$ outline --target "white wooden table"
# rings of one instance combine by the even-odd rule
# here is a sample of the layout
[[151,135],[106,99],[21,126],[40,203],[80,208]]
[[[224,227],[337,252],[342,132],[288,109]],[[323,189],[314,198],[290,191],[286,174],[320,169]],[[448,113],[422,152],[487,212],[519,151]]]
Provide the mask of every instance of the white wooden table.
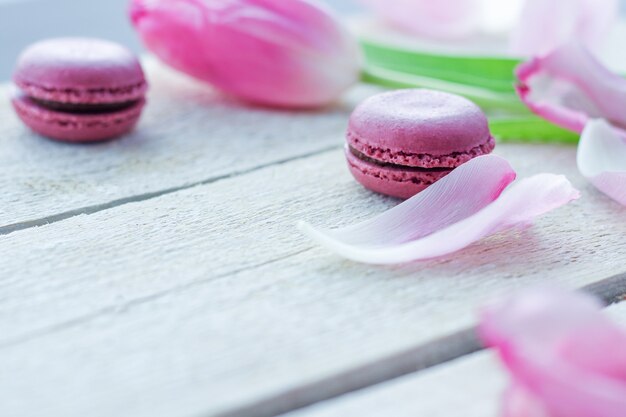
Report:
[[[626,211],[594,190],[577,174],[573,146],[499,144],[496,152],[510,160],[522,176],[548,171],[566,174],[583,193],[582,199],[540,219],[534,229],[501,233],[446,259],[396,267],[372,267],[345,261],[313,245],[294,228],[299,219],[330,226],[368,218],[398,202],[366,191],[352,180],[343,162],[342,145],[347,118],[355,103],[377,90],[363,86],[354,89],[335,107],[319,112],[280,112],[245,107],[166,70],[150,60],[145,65],[152,87],[146,112],[136,132],[116,142],[82,146],[52,142],[29,133],[15,117],[8,102],[8,85],[0,87],[0,360],[0,416],[106,417],[115,416],[274,416],[285,412],[292,416],[457,416],[460,406],[465,417],[493,415],[505,377],[488,351],[466,356],[480,349],[471,332],[477,306],[497,294],[545,282],[586,289],[614,302],[626,293],[626,276],[605,280],[626,270]],[[619,305],[609,311],[626,323],[626,308]]]

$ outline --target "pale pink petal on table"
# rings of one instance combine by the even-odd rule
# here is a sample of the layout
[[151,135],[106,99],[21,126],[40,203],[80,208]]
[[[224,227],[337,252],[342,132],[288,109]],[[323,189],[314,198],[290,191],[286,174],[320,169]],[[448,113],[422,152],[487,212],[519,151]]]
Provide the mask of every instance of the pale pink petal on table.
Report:
[[518,84],[517,89],[521,99],[534,113],[564,128],[581,133],[588,121],[594,118],[603,118],[618,126],[626,127],[626,80],[604,67],[587,49],[577,42],[572,42],[564,45],[545,56],[534,58],[520,65],[517,70]]
[[515,177],[515,173],[506,160],[494,155],[489,155],[476,158],[464,164],[422,192],[372,220],[341,229],[321,230],[302,222],[298,225],[308,235],[322,245],[342,256],[355,261],[373,264],[394,264],[428,259],[453,253],[489,235],[518,224],[525,224],[540,215],[578,198],[578,193],[563,176],[543,174],[516,182],[505,190]]
[[167,64],[189,75],[212,84],[223,91],[255,103],[283,107],[314,107],[327,104],[335,99],[345,90],[357,82],[360,69],[360,51],[356,41],[333,15],[324,8],[308,0],[132,0],[130,13],[132,21],[146,46]]
[[626,132],[620,132],[603,120],[594,120],[589,122],[583,131],[578,149],[577,160],[579,171],[598,189],[622,205],[626,205]]
[[513,383],[506,391],[503,397],[502,406],[502,417],[551,417],[540,400],[523,387]]
[[505,365],[512,375],[514,387],[505,395],[504,417],[528,417],[523,413],[526,408],[529,417],[541,416],[544,409],[548,417],[623,417],[626,406],[626,331],[610,321],[602,312],[600,303],[586,295],[553,289],[533,289],[500,301],[487,308],[482,315],[479,332],[485,343],[498,351]]
[[575,39],[594,51],[607,37],[617,19],[619,11],[619,0],[526,0],[516,27],[511,36],[511,51],[515,54],[526,56],[542,55],[565,43]]
[[383,0],[359,0],[385,20],[399,28],[420,35],[436,38],[457,38],[470,34],[477,26],[479,21],[480,0],[395,0],[391,1]]

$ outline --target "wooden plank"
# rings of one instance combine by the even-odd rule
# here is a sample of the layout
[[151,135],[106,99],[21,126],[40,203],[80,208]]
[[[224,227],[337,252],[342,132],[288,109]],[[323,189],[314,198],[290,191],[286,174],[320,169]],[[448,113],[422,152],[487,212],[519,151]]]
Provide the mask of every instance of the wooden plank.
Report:
[[207,87],[170,71],[148,58],[145,65],[151,88],[145,113],[136,131],[120,140],[92,145],[70,145],[47,140],[28,131],[15,116],[9,101],[10,85],[0,85],[0,164],[3,170],[0,179],[0,187],[3,191],[0,206],[0,234],[59,220],[78,214],[95,212],[132,201],[137,201],[244,172],[261,167],[341,146],[349,113],[356,102],[376,89],[372,87],[357,88],[340,103],[323,111],[297,112],[251,108],[221,97]]
[[[384,416],[405,417],[425,416],[434,417],[457,417],[461,409],[463,417],[495,417],[499,415],[500,396],[507,384],[508,377],[500,365],[496,355],[491,352],[480,352],[423,372],[383,384],[296,412],[286,414],[285,417],[343,417],[347,416],[374,417]],[[608,308],[608,313],[626,328],[626,303]]]
[[507,377],[498,364],[496,355],[491,352],[482,351],[433,368],[338,398],[333,401],[318,404],[305,409],[283,415],[287,417],[343,417],[348,416],[371,417],[375,416],[414,417],[418,416],[437,417],[498,417],[500,394],[506,388]]
[[578,287],[626,269],[625,215],[622,209],[597,193],[576,174],[573,147],[507,145],[497,150],[517,166],[521,176],[548,170],[568,174],[584,193],[583,199],[541,219],[533,229],[502,234],[483,241],[450,258],[390,268],[371,267],[347,262],[314,246],[294,229],[299,218],[325,224],[343,224],[370,216],[392,206],[395,201],[364,191],[348,176],[340,149],[140,202],[0,236],[0,388],[0,415],[33,415],[45,408],[48,416],[101,415],[219,415],[268,398],[294,387],[334,375],[471,326],[476,306],[501,291],[548,282]]
[[[483,346],[477,336],[476,329],[472,327],[387,356],[366,364],[334,374],[326,378],[290,388],[283,392],[223,413],[219,417],[273,417],[329,400],[410,374],[424,370],[482,350]],[[608,305],[622,301],[626,298],[626,273],[585,286],[581,290],[596,296]]]

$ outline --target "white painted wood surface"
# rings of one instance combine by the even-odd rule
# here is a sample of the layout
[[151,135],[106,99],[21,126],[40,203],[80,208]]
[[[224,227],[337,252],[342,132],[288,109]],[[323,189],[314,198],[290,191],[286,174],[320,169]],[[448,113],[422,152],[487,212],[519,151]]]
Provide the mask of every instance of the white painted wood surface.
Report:
[[[208,416],[422,343],[472,324],[476,307],[496,293],[550,281],[576,288],[626,269],[626,212],[585,184],[576,172],[573,147],[506,145],[497,150],[517,167],[521,176],[546,171],[566,173],[584,193],[583,199],[540,220],[535,228],[521,232],[508,232],[486,240],[450,258],[395,268],[368,267],[344,261],[312,245],[293,228],[299,218],[323,224],[343,224],[374,215],[396,203],[363,190],[349,177],[339,148],[147,200],[0,236],[0,415],[32,416],[44,409],[49,416]],[[248,149],[249,124],[231,125],[233,141],[227,150]],[[189,106],[187,132],[208,126],[205,109]],[[279,122],[259,125],[256,137],[271,142],[286,130]],[[116,155],[138,152],[130,139],[110,145]],[[320,123],[331,143],[343,134],[343,122],[332,128]],[[59,173],[76,169],[65,154],[66,163],[55,166]],[[172,150],[171,159],[194,157]],[[47,146],[45,141],[32,139],[29,147]],[[39,195],[35,200],[42,205],[51,193]],[[74,147],[67,150],[85,157],[84,150]],[[313,137],[319,125],[313,123],[308,134]],[[146,161],[148,171],[157,171]]]
[[[341,225],[369,217],[397,204],[394,200],[367,192],[354,182],[345,168],[341,147],[348,114],[357,101],[375,90],[359,86],[334,108],[321,112],[297,113],[245,108],[147,61],[152,90],[146,115],[135,133],[119,141],[87,146],[60,144],[33,135],[19,124],[8,103],[9,86],[0,86],[0,226],[50,219],[53,223],[0,236],[0,416],[82,416],[210,416],[383,357],[472,325],[476,307],[496,293],[547,282],[577,287],[626,270],[626,212],[586,184],[576,171],[574,147],[501,144],[496,151],[510,160],[523,176],[546,171],[565,173],[583,192],[583,199],[541,219],[533,229],[499,234],[446,259],[390,268],[370,267],[345,261],[314,246],[294,229],[301,218],[323,225]],[[58,221],[53,216],[86,208],[95,213]]]
[[[331,402],[323,403],[297,412],[289,413],[284,417],[344,417],[348,416],[371,417],[389,416],[398,417],[451,417],[455,416],[472,417],[497,417],[499,413],[500,397],[508,382],[509,378],[506,372],[501,366],[496,354],[489,351],[475,354],[432,368],[416,375],[412,375],[339,398]],[[626,302],[608,308],[607,313],[626,329]]]

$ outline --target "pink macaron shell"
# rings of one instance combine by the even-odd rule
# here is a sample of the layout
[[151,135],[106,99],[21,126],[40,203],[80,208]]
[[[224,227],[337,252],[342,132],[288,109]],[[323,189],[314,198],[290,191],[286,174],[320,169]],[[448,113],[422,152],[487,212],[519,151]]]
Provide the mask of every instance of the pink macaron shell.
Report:
[[27,95],[43,100],[59,102],[88,104],[129,102],[141,99],[146,91],[147,85],[143,71],[137,58],[126,48],[115,43],[103,40],[86,38],[56,38],[35,43],[25,50],[19,58],[14,74],[14,82]]
[[354,178],[367,189],[383,194],[403,199],[409,198],[422,191],[440,179],[449,174],[452,170],[412,170],[408,168],[404,170],[400,168],[389,166],[382,166],[360,159],[356,156],[347,147],[345,151],[349,169]]
[[32,130],[46,137],[67,142],[96,142],[115,138],[129,132],[139,120],[145,100],[141,99],[128,108],[115,112],[96,114],[75,114],[50,110],[40,106],[22,94],[12,96],[12,104],[20,119]]
[[489,153],[493,150],[495,143],[490,133],[487,118],[479,107],[465,98],[447,93],[423,89],[407,89],[378,94],[366,100],[356,108],[350,118],[348,133],[348,143],[364,155],[386,162],[427,168],[436,167],[454,167],[466,162],[473,157]]

